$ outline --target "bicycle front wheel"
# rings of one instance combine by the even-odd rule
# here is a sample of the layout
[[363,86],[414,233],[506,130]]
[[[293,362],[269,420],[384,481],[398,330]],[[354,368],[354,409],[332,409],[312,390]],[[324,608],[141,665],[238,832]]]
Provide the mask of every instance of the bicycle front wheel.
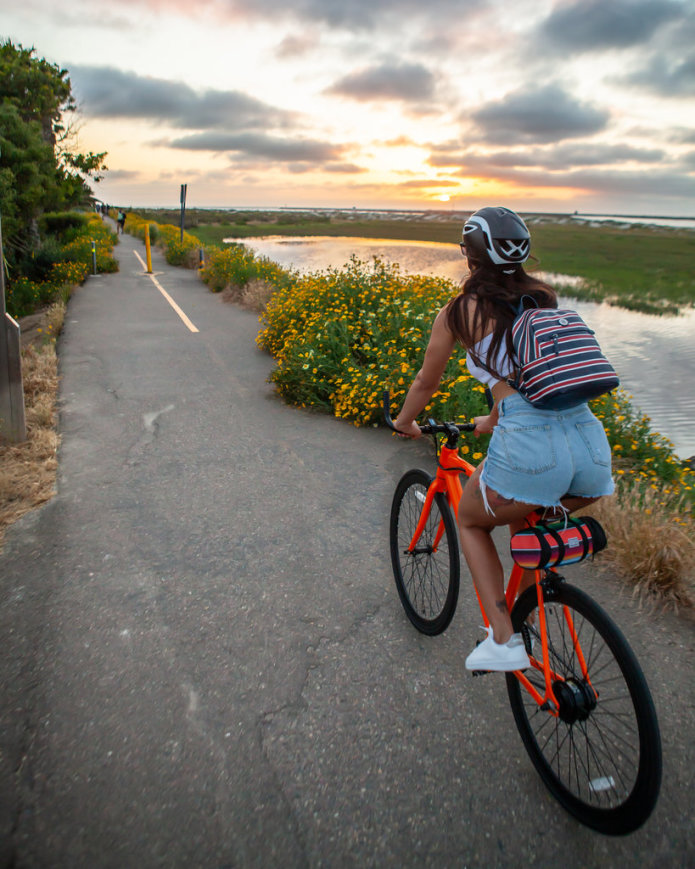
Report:
[[[544,584],[544,606],[548,638],[548,659],[553,676],[552,687],[560,709],[557,717],[540,707],[516,676],[507,673],[507,687],[515,721],[530,758],[547,787],[564,808],[584,824],[604,834],[623,835],[638,829],[651,814],[659,793],[662,766],[660,733],[654,705],[642,670],[626,639],[608,615],[585,593],[561,580]],[[542,669],[528,668],[524,674],[543,697],[545,688],[536,588],[531,587],[519,598],[512,612],[513,629],[524,634],[532,658]]]
[[399,482],[393,498],[390,521],[390,548],[395,581],[402,604],[411,623],[424,634],[435,635],[442,633],[448,626],[455,612],[459,593],[460,561],[457,531],[453,513],[443,493],[436,494],[420,538],[411,550],[410,545],[424,507],[427,492],[433,478],[424,471],[415,469],[406,473]]

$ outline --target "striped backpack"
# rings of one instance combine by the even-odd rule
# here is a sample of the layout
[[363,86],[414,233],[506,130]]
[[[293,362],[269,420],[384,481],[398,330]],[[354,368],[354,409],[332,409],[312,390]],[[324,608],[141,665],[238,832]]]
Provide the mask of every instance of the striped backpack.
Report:
[[603,354],[593,332],[575,311],[535,307],[524,310],[524,300],[532,297],[524,296],[520,302],[512,329],[512,339],[517,365],[516,377],[508,382],[529,402],[540,409],[563,410],[576,406],[612,390],[620,384],[614,369]]

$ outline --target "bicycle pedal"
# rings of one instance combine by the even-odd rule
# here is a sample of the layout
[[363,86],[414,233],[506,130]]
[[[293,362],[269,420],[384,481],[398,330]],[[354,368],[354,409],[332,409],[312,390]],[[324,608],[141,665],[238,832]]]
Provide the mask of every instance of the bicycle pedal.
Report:
[[488,675],[495,671],[487,670],[474,670],[470,672],[472,672],[472,676],[475,677],[483,676]]

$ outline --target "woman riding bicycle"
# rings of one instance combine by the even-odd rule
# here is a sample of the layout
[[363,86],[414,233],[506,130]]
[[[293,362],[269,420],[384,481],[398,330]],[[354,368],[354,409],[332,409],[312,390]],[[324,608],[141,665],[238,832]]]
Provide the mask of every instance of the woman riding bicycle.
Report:
[[551,287],[526,273],[522,266],[530,254],[530,234],[523,220],[510,209],[489,206],[473,214],[464,226],[461,247],[471,272],[460,293],[437,314],[422,366],[410,388],[394,426],[401,434],[415,438],[422,436],[415,420],[437,390],[447,362],[459,343],[467,350],[467,366],[474,377],[490,388],[495,402],[490,415],[475,417],[475,435],[492,433],[487,456],[465,485],[458,512],[461,546],[490,624],[487,637],[466,659],[467,669],[511,671],[530,666],[521,635],[514,633],[504,594],[504,571],[490,533],[496,526],[510,525],[513,532],[522,527],[524,518],[534,507],[567,514],[613,492],[611,452],[603,427],[585,403],[564,411],[539,410],[530,404],[507,382],[514,372],[511,328],[522,296],[532,297],[539,307],[557,308],[557,295]]

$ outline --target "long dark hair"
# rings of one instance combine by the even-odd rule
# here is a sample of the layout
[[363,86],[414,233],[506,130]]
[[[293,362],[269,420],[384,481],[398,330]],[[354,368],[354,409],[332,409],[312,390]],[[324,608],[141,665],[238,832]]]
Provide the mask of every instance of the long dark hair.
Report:
[[[557,308],[557,294],[551,286],[527,273],[519,265],[512,274],[506,274],[469,257],[470,274],[463,284],[461,292],[449,302],[446,308],[446,324],[458,341],[466,348],[476,363],[503,379],[493,367],[500,349],[505,343],[508,356],[513,359],[513,348],[511,338],[511,329],[519,303],[523,296],[528,296],[535,300],[538,307]],[[471,349],[475,343],[475,336],[484,336],[492,331],[492,338],[485,358],[481,359]],[[470,299],[475,301],[474,312],[471,317]],[[525,302],[524,307],[532,306],[529,302]],[[489,328],[494,320],[494,328]]]

